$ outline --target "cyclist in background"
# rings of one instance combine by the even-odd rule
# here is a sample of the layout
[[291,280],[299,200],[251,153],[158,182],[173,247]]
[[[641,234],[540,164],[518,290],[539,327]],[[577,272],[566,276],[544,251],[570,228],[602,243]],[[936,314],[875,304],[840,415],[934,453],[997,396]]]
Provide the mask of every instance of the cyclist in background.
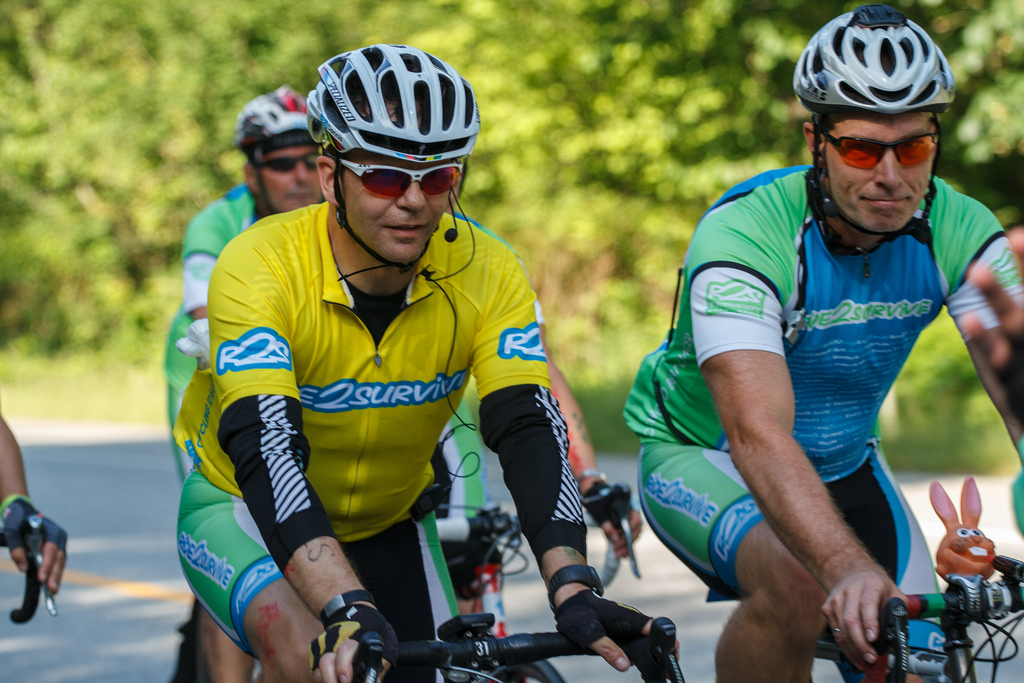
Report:
[[[644,360],[625,408],[626,419],[640,438],[641,503],[654,533],[716,593],[740,600],[717,645],[718,681],[808,681],[818,636],[827,622],[845,653],[860,668],[874,661],[879,609],[889,597],[908,592],[935,592],[935,578],[926,544],[884,460],[876,426],[879,408],[918,336],[945,305],[962,330],[965,315],[973,311],[984,327],[997,324],[977,289],[964,279],[969,264],[977,262],[997,271],[1014,293],[1021,287],[1003,230],[992,212],[935,176],[941,141],[939,119],[954,97],[953,75],[940,49],[923,29],[889,6],[867,5],[833,19],[812,37],[797,63],[793,88],[813,118],[802,126],[813,165],[765,172],[729,190],[699,221],[686,256],[679,321],[662,346]],[[1015,442],[1022,435],[973,340],[967,347]],[[935,624],[915,621],[911,638],[921,644]]]
[[[565,426],[552,396],[529,285],[515,255],[499,242],[448,214],[462,159],[472,151],[480,124],[472,88],[450,65],[407,46],[377,45],[337,55],[320,66],[320,82],[308,98],[310,131],[323,148],[317,169],[326,203],[265,220],[228,243],[212,273],[209,303],[211,367],[193,374],[175,428],[176,441],[199,465],[185,482],[179,514],[179,556],[192,590],[237,644],[259,656],[264,680],[311,680],[311,666],[320,682],[351,681],[354,653],[373,633],[381,636],[385,662],[394,663],[398,640],[431,638],[455,606],[433,524],[430,460],[440,432],[462,397],[469,373],[478,384],[483,441],[499,455],[524,531],[547,583],[558,626],[570,639],[593,648],[620,671],[629,665],[624,653],[603,634],[637,635],[650,629],[646,615],[599,597],[596,573],[586,565],[580,498],[566,459]],[[435,680],[436,672],[399,668],[388,675],[394,681]]]
[[[3,531],[12,560],[21,572],[28,570],[28,562],[23,540],[22,523],[33,515],[39,514],[29,497],[21,450],[6,421],[0,415],[0,519],[2,519]],[[48,517],[43,517],[44,544],[37,579],[54,594],[58,592],[66,560],[66,546],[67,534],[58,524]]]
[[[566,422],[569,442],[567,457],[572,473],[578,484],[584,507],[601,527],[619,559],[628,557],[627,542],[621,528],[614,523],[605,497],[609,487],[608,478],[598,469],[595,451],[580,407],[564,375],[555,363],[546,340],[546,322],[539,300],[534,303],[541,342],[544,346],[553,395]],[[459,407],[442,432],[434,458],[434,469],[442,481],[447,480],[451,488],[447,504],[438,508],[438,517],[459,516],[473,516],[475,510],[490,503],[483,447],[469,410],[464,404]],[[445,543],[445,551],[456,594],[461,596],[460,611],[475,603],[468,597],[475,594],[475,569],[483,558],[484,548],[477,552],[467,552],[461,543],[456,545],[457,553],[449,553],[449,546]],[[457,220],[471,221],[476,228],[496,239],[502,239],[484,225],[463,216],[460,202],[469,164],[465,163],[454,193],[458,211],[454,214]],[[634,540],[642,529],[642,518],[638,510],[631,508],[626,522]]]
[[[189,223],[186,229],[182,250],[183,299],[182,304],[171,325],[166,343],[165,372],[168,384],[169,423],[173,427],[184,390],[196,367],[195,361],[178,352],[174,345],[194,320],[206,318],[209,279],[219,254],[228,241],[248,228],[260,218],[297,209],[322,201],[316,170],[318,150],[306,129],[306,98],[286,84],[247,103],[237,117],[233,145],[246,155],[245,181],[202,209]],[[183,481],[193,466],[187,455],[174,448],[179,458],[179,473]]]
[[[196,368],[196,362],[178,351],[174,345],[193,321],[206,318],[209,279],[218,256],[227,243],[262,217],[293,210],[321,201],[316,165],[318,150],[307,130],[305,97],[285,84],[275,90],[255,98],[246,104],[238,115],[235,127],[234,146],[246,155],[245,181],[200,211],[187,226],[182,250],[183,268],[183,300],[169,330],[164,368],[168,386],[169,422],[173,427],[185,388]],[[171,683],[190,683],[196,680],[197,667],[205,668],[214,682],[248,680],[253,663],[251,659],[233,644],[199,606],[194,605],[190,621],[180,628],[183,636],[177,668]],[[194,466],[190,458],[172,442],[181,482]],[[201,634],[203,662],[197,662],[196,645],[197,633]]]

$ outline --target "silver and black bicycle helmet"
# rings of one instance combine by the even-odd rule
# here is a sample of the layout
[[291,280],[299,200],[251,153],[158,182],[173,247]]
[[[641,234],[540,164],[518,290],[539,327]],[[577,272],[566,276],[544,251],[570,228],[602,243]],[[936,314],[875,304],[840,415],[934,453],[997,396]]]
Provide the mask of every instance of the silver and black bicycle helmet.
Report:
[[453,159],[468,156],[472,151],[481,125],[472,86],[447,63],[421,50],[409,46],[378,44],[338,55],[319,66],[320,81],[308,97],[308,129],[315,142],[341,153],[357,149],[419,162]]
[[942,52],[925,31],[899,11],[885,5],[865,5],[832,20],[813,36],[801,55],[794,72],[794,90],[804,106],[815,114],[867,110],[889,115],[913,112],[944,112],[954,98],[954,76]]
[[309,134],[306,119],[307,99],[286,84],[271,92],[257,97],[245,104],[236,121],[234,145],[252,159],[256,155],[285,147],[314,144]]

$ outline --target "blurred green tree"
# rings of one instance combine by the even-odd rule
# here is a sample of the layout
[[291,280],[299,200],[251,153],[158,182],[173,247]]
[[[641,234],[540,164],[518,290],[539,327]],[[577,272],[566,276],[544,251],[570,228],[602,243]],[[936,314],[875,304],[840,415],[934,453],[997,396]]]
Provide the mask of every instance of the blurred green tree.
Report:
[[[184,0],[142,4],[121,0],[4,0],[0,13],[0,344],[16,343],[26,353],[97,350],[137,360],[159,353],[161,336],[178,300],[178,252],[184,226],[196,211],[240,180],[243,159],[230,145],[235,114],[249,98],[285,83],[306,91],[314,85],[317,65],[338,52],[374,42],[409,43],[450,61],[474,84],[484,120],[464,203],[467,212],[504,235],[521,253],[550,320],[550,341],[574,384],[593,387],[622,386],[668,328],[676,277],[693,227],[706,207],[728,186],[760,171],[809,161],[798,125],[808,117],[792,95],[792,67],[808,37],[836,13],[858,3],[811,3],[795,0],[390,0],[222,2],[202,4]],[[1024,193],[1024,176],[1018,173],[1024,140],[1024,0],[900,0],[893,3],[932,33],[948,54],[958,80],[959,97],[944,122],[942,175],[992,208],[1006,224],[1024,219],[1016,202]],[[900,396],[938,388],[915,378]],[[979,390],[971,383],[956,389],[964,406]]]

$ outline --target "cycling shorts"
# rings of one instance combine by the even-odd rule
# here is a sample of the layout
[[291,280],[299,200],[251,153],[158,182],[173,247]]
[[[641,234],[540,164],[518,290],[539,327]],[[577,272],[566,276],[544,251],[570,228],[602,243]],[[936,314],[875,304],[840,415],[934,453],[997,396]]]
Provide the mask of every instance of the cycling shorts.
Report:
[[[178,525],[178,551],[185,577],[196,597],[226,634],[245,652],[254,654],[243,627],[245,610],[259,592],[283,576],[271,558],[243,500],[213,486],[201,473],[193,472],[186,481],[182,491]],[[437,627],[456,613],[454,598],[438,540],[433,514],[418,522],[408,519],[371,538],[344,544],[345,554],[401,641],[435,638]],[[428,669],[408,669],[394,680],[411,681],[435,681],[435,672]],[[401,670],[394,670],[388,678],[399,674]]]
[[[736,555],[743,538],[763,517],[727,452],[712,449],[663,442],[645,441],[640,452],[639,472],[642,509],[652,529],[659,539],[712,590],[709,599],[738,598],[742,592],[736,576]],[[901,590],[907,593],[936,593],[937,581],[926,542],[915,519],[879,451],[869,446],[867,460],[849,476],[826,484],[839,511],[875,559],[890,573]],[[922,647],[941,647],[943,636],[937,625],[930,622],[914,622],[911,631],[911,645]]]

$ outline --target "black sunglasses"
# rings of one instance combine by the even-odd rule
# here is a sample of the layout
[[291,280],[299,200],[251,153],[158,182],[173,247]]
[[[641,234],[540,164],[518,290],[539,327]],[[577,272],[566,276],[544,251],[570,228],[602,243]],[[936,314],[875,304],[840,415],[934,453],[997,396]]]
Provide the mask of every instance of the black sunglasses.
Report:
[[290,172],[300,161],[304,164],[307,170],[314,171],[317,167],[318,153],[313,152],[302,156],[282,156],[260,162],[258,166],[268,168],[273,171],[278,172]]

